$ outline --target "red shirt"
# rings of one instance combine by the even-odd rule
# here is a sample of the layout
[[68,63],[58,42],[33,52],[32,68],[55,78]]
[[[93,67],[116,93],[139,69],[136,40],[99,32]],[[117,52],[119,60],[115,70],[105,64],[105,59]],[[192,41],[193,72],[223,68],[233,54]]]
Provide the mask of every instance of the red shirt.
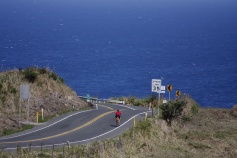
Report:
[[116,111],[116,116],[121,116],[121,112],[120,111]]

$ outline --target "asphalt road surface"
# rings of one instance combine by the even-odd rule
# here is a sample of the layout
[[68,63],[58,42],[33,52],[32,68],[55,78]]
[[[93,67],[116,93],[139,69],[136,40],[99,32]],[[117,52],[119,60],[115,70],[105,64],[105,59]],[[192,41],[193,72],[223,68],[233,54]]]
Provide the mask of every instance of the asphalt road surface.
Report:
[[[61,116],[50,121],[45,124],[36,126],[32,129],[19,133],[0,138],[0,148],[7,150],[12,150],[16,149],[18,145],[24,148],[45,148],[54,146],[56,147],[71,144],[71,145],[80,144],[92,143],[92,142],[114,137],[122,133],[130,128],[134,126],[134,116],[136,121],[136,122],[140,120],[145,118],[146,114],[151,116],[151,112],[146,108],[135,106],[120,105],[108,104],[98,104],[98,109],[94,109],[90,110],[71,113]],[[115,112],[118,108],[122,113],[121,120],[121,125],[117,127],[115,120]]]

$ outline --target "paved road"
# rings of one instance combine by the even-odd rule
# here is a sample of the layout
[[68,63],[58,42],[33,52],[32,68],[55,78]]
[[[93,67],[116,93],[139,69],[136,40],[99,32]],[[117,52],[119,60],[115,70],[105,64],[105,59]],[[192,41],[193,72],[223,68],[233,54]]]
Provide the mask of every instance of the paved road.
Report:
[[[44,125],[40,125],[30,130],[19,133],[5,137],[0,137],[0,146],[6,150],[16,149],[17,145],[19,145],[24,148],[30,147],[35,148],[43,147],[62,146],[70,142],[70,144],[81,144],[90,143],[95,141],[102,140],[116,136],[122,133],[129,128],[133,127],[134,121],[135,116],[137,121],[145,118],[145,113],[152,114],[147,109],[142,107],[122,105],[104,104],[98,104],[98,110],[90,110],[72,113],[64,115],[50,121]],[[115,112],[117,109],[121,110],[122,115],[121,124],[118,128],[115,125]]]

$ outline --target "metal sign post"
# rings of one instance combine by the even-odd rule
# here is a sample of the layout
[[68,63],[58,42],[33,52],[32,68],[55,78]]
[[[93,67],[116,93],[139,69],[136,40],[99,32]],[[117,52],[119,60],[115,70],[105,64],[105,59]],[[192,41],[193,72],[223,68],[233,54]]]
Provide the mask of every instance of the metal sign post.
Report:
[[158,101],[157,112],[157,116],[159,120],[159,111],[160,99],[160,93],[158,91]]
[[169,102],[170,100],[170,90],[169,92]]
[[38,120],[39,114],[39,112],[37,110],[36,115],[36,122],[38,125],[38,121],[39,119]]
[[28,103],[26,104],[28,104],[27,109],[27,123],[29,120],[29,103],[30,93],[29,89],[30,89],[29,85],[20,85],[20,99],[19,114],[19,125],[20,127],[21,115],[21,103],[22,99],[28,99]]
[[19,99],[20,104],[19,107],[19,120],[18,123],[19,121],[19,126],[21,126],[20,122],[21,120],[21,99]]
[[161,90],[157,92],[158,94],[158,101],[157,114],[159,119],[159,111],[160,99],[160,95],[161,93],[165,93],[165,91],[163,91],[163,87],[165,86],[161,86]]
[[31,99],[28,99],[27,106],[27,122],[29,122],[29,100]]
[[169,102],[170,100],[170,93],[172,90],[172,85],[168,84],[170,85],[167,85],[167,89],[169,93]]
[[161,79],[152,79],[152,87],[151,88],[152,92],[157,92],[158,94],[158,100],[157,113],[159,119],[159,105],[160,95],[159,91],[161,91]]
[[157,92],[158,94],[158,100],[157,113],[159,119],[159,112],[160,98],[160,93],[165,93],[165,86],[161,86],[161,84],[162,80],[160,79],[152,79],[152,90],[151,88],[152,92]]
[[176,96],[178,100],[181,93],[179,90],[176,90]]

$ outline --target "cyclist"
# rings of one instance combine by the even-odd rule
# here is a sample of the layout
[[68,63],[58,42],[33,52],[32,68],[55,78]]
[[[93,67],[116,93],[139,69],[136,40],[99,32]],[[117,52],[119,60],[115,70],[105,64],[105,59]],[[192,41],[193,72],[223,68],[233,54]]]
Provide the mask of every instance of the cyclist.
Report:
[[[115,114],[116,121],[117,121],[118,125],[120,125],[121,113],[118,109]],[[119,120],[117,120],[117,119],[118,119]]]

